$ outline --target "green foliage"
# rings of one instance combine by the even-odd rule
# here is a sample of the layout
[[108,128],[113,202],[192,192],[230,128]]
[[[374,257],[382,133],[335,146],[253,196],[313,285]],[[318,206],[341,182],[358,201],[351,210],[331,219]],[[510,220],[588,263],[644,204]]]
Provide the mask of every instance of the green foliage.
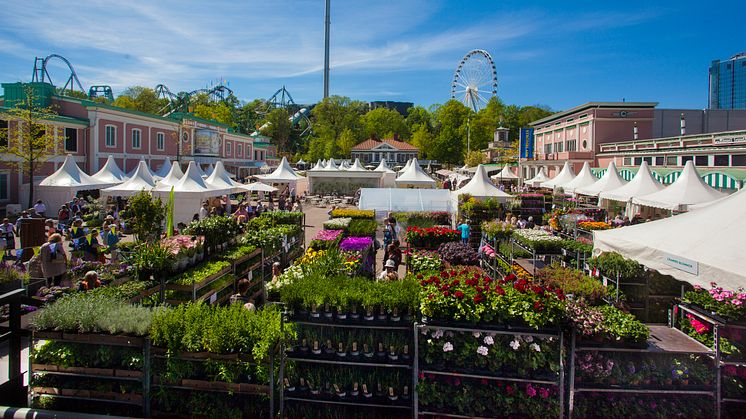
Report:
[[471,150],[466,153],[464,160],[466,165],[470,167],[474,167],[487,162],[486,155],[477,149],[472,148]]
[[135,269],[141,276],[145,275],[163,273],[169,269],[175,258],[170,249],[158,243],[140,243],[134,250],[129,257],[129,261]]
[[244,245],[237,246],[227,251],[222,252],[219,256],[221,260],[231,262],[239,259],[254,252],[258,248],[255,246],[246,244]]
[[272,139],[273,144],[277,145],[279,152],[287,152],[291,151],[291,146],[292,124],[290,120],[290,113],[284,108],[276,108],[269,112],[266,118],[268,124],[266,128],[262,130],[262,134],[268,136]]
[[185,234],[201,236],[205,236],[205,244],[209,249],[214,250],[217,245],[225,243],[234,238],[238,235],[239,226],[237,220],[232,217],[226,216],[211,216],[198,221],[192,221],[185,230]]
[[36,330],[55,330],[74,333],[92,333],[129,334],[139,336],[145,336],[148,332],[154,312],[150,309],[127,304],[123,300],[93,293],[75,293],[63,297],[35,313],[31,323]]
[[601,304],[603,298],[609,295],[609,290],[598,280],[583,274],[583,272],[575,269],[565,268],[555,264],[545,268],[537,272],[536,278],[544,284],[560,289],[567,295],[572,295],[576,298],[583,298],[591,304]]
[[34,348],[32,354],[32,363],[56,365],[66,367],[109,368],[131,370],[138,370],[142,368],[143,362],[143,354],[142,349],[102,345],[93,346],[87,343],[77,343],[53,341],[49,340]]
[[644,272],[643,266],[633,260],[627,259],[615,252],[607,252],[588,260],[588,265],[599,270],[606,276],[614,278],[619,275],[621,279],[635,279],[641,276]]
[[378,227],[378,223],[374,220],[358,219],[352,219],[347,229],[348,236],[359,237],[375,237],[376,232]]
[[110,298],[124,300],[128,300],[153,287],[156,285],[156,281],[149,281],[131,280],[118,285],[110,285],[99,287],[86,292],[90,294],[102,295]]
[[410,132],[403,116],[395,110],[384,108],[376,108],[366,113],[361,119],[364,134],[367,139],[373,136],[380,138],[391,138],[395,133],[403,139],[409,138]]
[[181,285],[192,285],[198,283],[211,276],[231,266],[230,262],[223,260],[219,261],[210,261],[196,266],[176,276],[169,279],[169,282]]
[[166,210],[165,206],[159,197],[154,197],[150,192],[142,191],[129,199],[126,214],[126,221],[128,225],[133,231],[138,241],[146,241],[151,242],[159,239],[162,232],[162,225],[165,219],[166,214]]
[[164,107],[168,105],[169,100],[165,98],[159,99],[154,89],[141,86],[133,86],[124,90],[111,104],[115,106],[138,111],[157,115],[160,114]]

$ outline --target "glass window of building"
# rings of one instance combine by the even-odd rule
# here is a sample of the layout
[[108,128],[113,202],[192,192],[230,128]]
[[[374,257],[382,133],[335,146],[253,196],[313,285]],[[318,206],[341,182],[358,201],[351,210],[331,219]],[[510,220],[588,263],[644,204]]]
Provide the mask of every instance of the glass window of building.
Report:
[[4,147],[8,145],[8,129],[9,125],[7,120],[0,120],[0,133],[4,133],[0,136],[0,146]]
[[567,142],[567,151],[569,152],[576,151],[577,149],[577,140],[570,140],[568,141]]
[[642,163],[642,157],[635,157],[634,160],[634,165],[637,166],[641,165]]
[[544,149],[544,153],[547,154],[551,154],[552,152],[552,143],[547,143],[549,144],[545,144]]
[[107,125],[105,128],[105,145],[108,147],[115,147],[116,145],[116,127],[111,125]]
[[669,166],[677,166],[678,164],[678,156],[667,156],[666,159],[666,165]]
[[160,150],[164,150],[165,146],[165,135],[166,134],[158,132],[160,133],[157,133],[157,149]]
[[141,148],[141,131],[138,129],[133,129],[132,134],[132,148],[138,149]]
[[709,156],[696,156],[695,158],[695,162],[694,162],[696,166],[708,166],[709,164]]
[[65,128],[65,150],[68,152],[77,152],[77,129],[71,128]]
[[656,156],[655,159],[655,165],[658,166],[664,166],[664,157],[662,156]]
[[564,143],[560,141],[561,142],[555,143],[556,151],[558,153],[563,152],[564,148]]
[[632,164],[632,158],[630,157],[624,157],[623,160],[623,166],[631,166]]
[[9,186],[9,177],[8,173],[0,173],[0,201],[4,201],[9,199],[10,193]]
[[729,166],[729,155],[715,155],[714,158],[714,166],[721,166],[721,167],[725,166]]
[[653,164],[653,160],[652,157],[644,157],[641,159],[649,165],[651,165]]
[[686,162],[693,160],[693,156],[681,156],[681,166],[683,166],[687,163]]
[[232,153],[232,142],[226,142],[225,145],[226,155],[231,155]]
[[737,166],[741,167],[742,166],[746,166],[746,155],[742,154],[740,155],[732,155],[731,158],[731,166]]

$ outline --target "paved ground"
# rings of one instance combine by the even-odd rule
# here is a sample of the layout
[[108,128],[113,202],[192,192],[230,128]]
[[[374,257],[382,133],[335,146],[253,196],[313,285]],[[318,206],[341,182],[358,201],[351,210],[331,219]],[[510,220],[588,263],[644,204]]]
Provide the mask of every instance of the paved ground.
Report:
[[[329,220],[328,212],[331,207],[319,207],[311,205],[304,205],[303,210],[306,216],[306,225],[305,234],[306,244],[310,243],[311,240],[319,230],[323,229],[323,222]],[[376,255],[376,273],[380,272],[384,263],[383,258],[383,251],[379,250]],[[399,268],[398,274],[401,279],[406,274],[406,270],[403,261]],[[379,226],[378,237],[379,242],[382,240],[381,231]]]

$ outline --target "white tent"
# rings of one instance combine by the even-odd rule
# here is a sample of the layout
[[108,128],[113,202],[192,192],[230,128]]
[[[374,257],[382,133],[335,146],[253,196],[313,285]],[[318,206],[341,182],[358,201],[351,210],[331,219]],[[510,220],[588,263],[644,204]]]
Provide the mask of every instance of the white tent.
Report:
[[641,205],[679,211],[686,211],[690,205],[710,202],[725,197],[726,194],[715,189],[706,184],[697,172],[691,159],[685,165],[680,176],[671,185],[660,191],[647,195],[639,196],[634,196],[632,200],[633,204]]
[[399,173],[400,174],[405,172],[410,166],[412,162],[412,159],[409,159],[405,164],[397,173]]
[[395,173],[394,171],[388,168],[386,160],[382,159],[379,164],[374,170],[375,171],[389,173]]
[[170,185],[159,183],[154,190],[159,193],[164,203],[168,198],[170,193],[173,189],[175,202],[174,207],[174,222],[182,222],[186,223],[190,222],[194,214],[199,212],[201,204],[204,199],[230,193],[230,189],[215,189],[208,186],[199,174],[197,169],[197,165],[194,161],[190,161],[186,172],[182,178],[174,184]]
[[213,173],[215,168],[213,164],[211,163],[210,163],[207,168],[204,172],[204,176],[203,174],[202,177],[208,177]]
[[505,164],[502,170],[496,174],[490,177],[491,179],[502,180],[515,180],[519,179],[519,176],[518,176],[512,172],[507,164]]
[[415,157],[409,165],[409,166],[396,180],[397,187],[415,186],[416,187],[427,187],[432,188],[436,186],[436,181],[434,180],[423,171]]
[[257,175],[256,177],[262,181],[266,183],[288,183],[296,181],[304,177],[297,175],[288,162],[286,157],[283,157],[278,167],[271,173],[267,175]]
[[543,167],[541,167],[538,173],[531,179],[525,181],[525,183],[529,185],[529,186],[536,187],[540,186],[543,182],[550,180],[547,176],[545,171]]
[[453,192],[452,193],[455,198],[462,194],[468,194],[476,198],[495,198],[501,202],[504,202],[512,196],[502,191],[493,184],[492,184],[487,176],[484,166],[481,164],[477,166],[474,177],[463,187]]
[[108,183],[100,182],[84,172],[76,163],[71,155],[67,155],[61,167],[51,175],[41,181],[36,190],[37,195],[36,199],[42,199],[46,206],[49,213],[56,213],[63,204],[71,200],[78,192],[86,190],[94,190],[116,185],[121,182],[114,182]]
[[452,199],[450,195],[450,191],[443,189],[419,189],[415,190],[396,188],[362,188],[358,208],[365,210],[374,210],[385,213],[389,211],[445,211],[453,214]]
[[734,194],[711,205],[690,212],[651,222],[605,231],[596,231],[594,235],[594,254],[609,251],[615,251],[648,267],[681,280],[708,288],[712,280],[727,289],[735,289],[746,286],[746,258],[737,257],[746,236],[746,224],[742,219],[746,202],[746,191],[742,189]]
[[295,163],[297,164],[295,165],[305,165],[308,164],[304,161],[303,160],[303,159],[301,159]]
[[[128,173],[127,173],[126,177],[129,178],[133,177],[136,171],[138,170],[139,166],[139,161],[137,165]],[[148,171],[149,175],[155,179],[156,177],[157,179],[157,175],[154,174],[152,170],[148,167]],[[140,162],[145,162],[145,160],[144,159],[140,159]]]
[[112,184],[120,183],[126,180],[126,176],[118,166],[115,161],[112,155],[109,155],[105,164],[99,171],[91,176],[96,182],[107,183],[114,183]]
[[547,181],[541,183],[541,186],[547,188],[554,188],[561,187],[566,184],[573,180],[576,176],[572,167],[568,161],[566,161],[561,171],[553,178]]
[[643,161],[638,171],[633,179],[627,184],[616,189],[599,193],[599,198],[603,199],[627,202],[634,197],[642,196],[657,192],[666,188],[661,183],[654,178],[648,166],[647,162]]
[[277,188],[260,182],[256,182],[247,184],[241,186],[245,191],[252,192],[274,192],[278,190]]
[[205,179],[205,184],[209,187],[215,189],[228,189],[232,193],[237,193],[246,191],[245,185],[239,183],[230,178],[229,174],[225,168],[222,161],[218,161],[213,170],[212,174]]
[[329,159],[329,161],[325,164],[321,170],[330,171],[336,171],[340,170],[338,166],[336,164],[333,159]]
[[603,176],[597,181],[591,185],[580,188],[576,188],[574,192],[577,194],[592,196],[598,196],[601,192],[610,191],[623,186],[628,182],[619,175],[614,161],[612,160],[609,164],[607,169]]
[[168,174],[171,169],[172,165],[170,160],[169,159],[165,159],[162,164],[158,170],[154,172],[154,176],[160,179],[165,178]]
[[315,165],[309,170],[322,170],[324,166],[323,161],[319,159]]
[[465,165],[463,166],[459,169],[457,170],[463,173],[469,173],[469,166],[467,164],[463,164]]
[[178,162],[172,162],[170,169],[166,176],[157,181],[159,185],[173,185],[179,181],[184,175]]
[[586,187],[591,185],[595,183],[598,179],[592,173],[588,162],[585,162],[581,170],[575,178],[571,181],[563,185],[558,185],[563,187],[565,193],[572,193],[578,188]]
[[348,171],[368,171],[362,165],[358,157],[356,159],[353,164],[353,165],[348,168]]
[[116,196],[127,197],[135,195],[144,190],[149,191],[155,187],[155,181],[151,175],[146,163],[144,161],[140,161],[132,177],[123,183],[112,187],[100,190],[103,196]]
[[340,170],[346,170],[350,168],[350,166],[347,160],[342,160],[342,161],[339,167]]

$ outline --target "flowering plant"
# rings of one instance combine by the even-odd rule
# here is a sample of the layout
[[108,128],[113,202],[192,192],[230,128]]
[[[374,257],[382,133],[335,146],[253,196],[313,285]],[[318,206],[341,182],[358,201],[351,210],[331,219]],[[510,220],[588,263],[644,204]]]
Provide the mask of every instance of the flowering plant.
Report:
[[522,229],[513,231],[513,238],[518,242],[536,252],[552,252],[557,251],[561,246],[564,240],[559,237],[542,230],[530,229]]
[[359,252],[353,251],[343,251],[342,254],[345,259],[343,266],[344,271],[348,275],[353,275],[358,272],[362,264],[362,256]]
[[422,250],[407,251],[409,272],[416,273],[425,271],[438,270],[442,268],[442,262],[437,252]]
[[407,229],[405,238],[410,247],[432,249],[437,248],[440,244],[448,242],[457,241],[461,234],[456,230],[444,227],[432,227],[428,228],[408,227]]
[[343,230],[319,230],[312,240],[309,246],[310,249],[327,249],[335,245],[335,243],[342,237]]
[[581,221],[577,224],[579,228],[585,230],[607,230],[613,227],[608,223],[600,221]]
[[452,265],[456,265],[473,266],[477,265],[479,260],[477,252],[470,246],[459,242],[448,242],[440,245],[437,252],[445,262],[447,262]]
[[536,328],[558,324],[563,311],[565,297],[562,291],[549,286],[532,285],[526,279],[519,279],[512,274],[499,281],[495,281],[478,268],[459,267],[425,278],[419,273],[421,289],[421,311],[423,315],[436,319],[498,324],[522,324]]
[[371,237],[347,237],[341,241],[340,246],[341,251],[353,251],[360,252],[369,248],[373,245],[373,241]]
[[483,222],[481,227],[484,234],[489,238],[499,240],[508,238],[512,235],[514,228],[512,224],[499,221],[500,220],[489,221]]
[[391,215],[398,221],[396,222],[407,226],[426,227],[432,227],[438,225],[449,225],[451,216],[450,213],[443,211],[417,211],[415,212],[396,212]]
[[700,307],[708,311],[713,312],[727,320],[736,320],[743,319],[746,315],[746,292],[741,288],[735,291],[725,290],[712,281],[709,291],[700,286],[695,286],[693,291],[689,291],[684,294],[683,301]]
[[375,210],[345,209],[334,209],[331,214],[332,217],[337,218],[367,219],[375,219]]
[[621,311],[615,307],[611,306],[589,307],[583,301],[567,302],[565,309],[565,314],[577,332],[586,337],[597,337],[605,340],[644,343],[649,337],[649,329],[632,315]]
[[324,229],[329,230],[346,230],[349,226],[353,218],[346,217],[344,218],[333,218],[323,223]]
[[202,236],[174,235],[174,236],[162,239],[161,242],[163,246],[167,247],[172,254],[177,257],[182,256],[192,257],[202,246],[204,242],[204,237]]

